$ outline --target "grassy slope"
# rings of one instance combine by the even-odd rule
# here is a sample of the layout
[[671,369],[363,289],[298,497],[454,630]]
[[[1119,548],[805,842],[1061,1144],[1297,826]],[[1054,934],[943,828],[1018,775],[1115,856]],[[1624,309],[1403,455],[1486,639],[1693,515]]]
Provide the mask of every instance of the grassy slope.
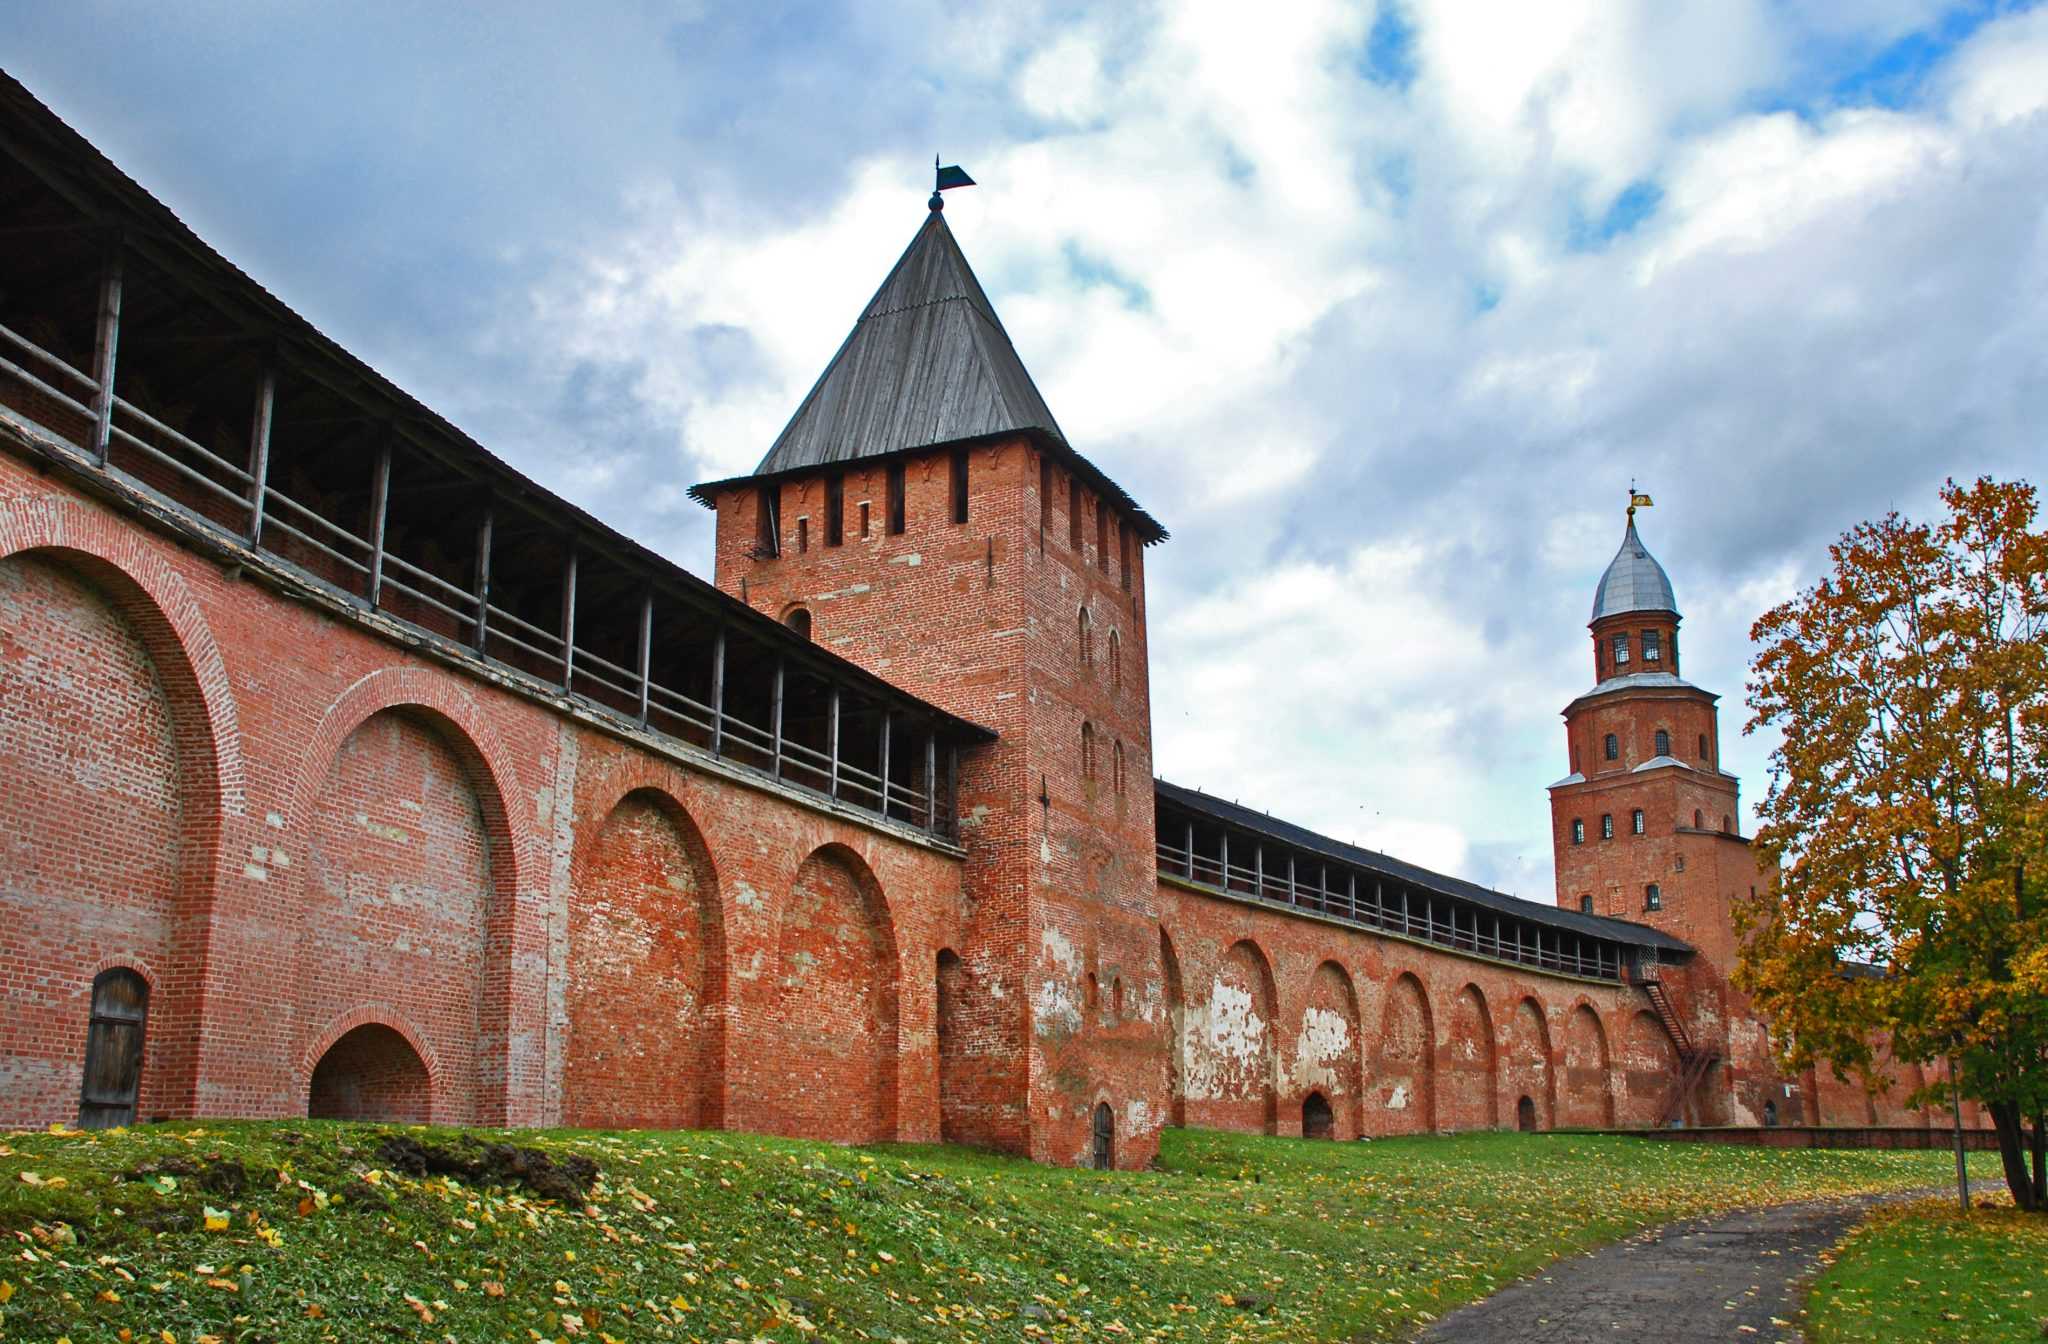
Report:
[[1809,1301],[1809,1330],[1816,1344],[1850,1344],[1857,1341],[1927,1340],[1975,1344],[2039,1340],[2048,1324],[2048,1217],[2017,1215],[2008,1201],[2003,1208],[1980,1208],[1965,1216],[1947,1198],[1880,1210],[1847,1238],[1815,1285]]
[[[1169,1130],[1159,1171],[1112,1175],[1047,1168],[952,1148],[845,1149],[738,1134],[527,1132],[517,1142],[596,1158],[604,1173],[587,1207],[559,1208],[516,1192],[392,1176],[374,1158],[379,1129],[300,1122],[161,1126],[105,1135],[0,1135],[0,1285],[5,1340],[72,1339],[198,1340],[519,1339],[1024,1339],[1316,1340],[1394,1337],[1563,1253],[1612,1239],[1638,1226],[1718,1208],[1840,1191],[1939,1183],[1943,1153],[1779,1152],[1564,1135],[1485,1134],[1340,1145]],[[120,1175],[164,1157],[244,1162],[253,1179],[238,1198]],[[206,1230],[207,1209],[225,1213],[226,1230]],[[407,1131],[445,1143],[452,1132]]]

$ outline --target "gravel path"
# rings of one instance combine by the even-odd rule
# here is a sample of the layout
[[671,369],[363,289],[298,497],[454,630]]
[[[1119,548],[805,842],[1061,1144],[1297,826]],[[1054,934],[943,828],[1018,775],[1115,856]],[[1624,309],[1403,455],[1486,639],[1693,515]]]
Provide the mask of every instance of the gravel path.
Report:
[[1799,1282],[1814,1270],[1818,1255],[1835,1244],[1875,1204],[1909,1195],[1847,1197],[1737,1212],[1663,1226],[1612,1246],[1558,1262],[1543,1273],[1441,1319],[1420,1337],[1423,1344],[1583,1344],[1587,1341],[1649,1341],[1653,1344],[1722,1344],[1729,1341],[1794,1344],[1798,1339]]

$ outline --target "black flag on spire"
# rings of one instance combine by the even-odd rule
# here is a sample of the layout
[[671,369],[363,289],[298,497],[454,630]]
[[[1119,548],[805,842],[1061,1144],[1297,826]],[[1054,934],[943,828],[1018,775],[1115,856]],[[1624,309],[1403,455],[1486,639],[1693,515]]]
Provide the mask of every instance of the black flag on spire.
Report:
[[949,189],[976,185],[975,181],[959,165],[941,166],[937,154],[934,158],[935,188],[928,203],[929,209],[935,212],[943,209],[942,192]]

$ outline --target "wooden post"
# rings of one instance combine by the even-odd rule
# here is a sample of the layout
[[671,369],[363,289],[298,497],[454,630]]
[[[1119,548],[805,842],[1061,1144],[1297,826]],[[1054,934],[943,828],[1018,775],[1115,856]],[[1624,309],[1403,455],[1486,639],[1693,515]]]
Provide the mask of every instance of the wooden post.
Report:
[[1191,819],[1185,823],[1185,851],[1184,874],[1189,880],[1193,880],[1195,876],[1194,860],[1195,856],[1194,837],[1194,824]]
[[267,504],[267,478],[276,385],[276,368],[274,358],[266,361],[260,380],[252,421],[250,447],[250,482],[248,494],[250,518],[246,535],[252,544],[259,544]]
[[1265,896],[1264,887],[1263,848],[1262,842],[1255,842],[1254,846],[1253,885],[1253,894],[1262,900]]
[[831,690],[828,699],[828,795],[836,800],[839,796],[840,781],[841,692],[835,685]]
[[643,594],[639,621],[638,660],[639,689],[638,722],[644,728],[648,723],[650,699],[651,645],[653,610],[653,591],[650,585]]
[[1358,918],[1357,879],[1356,872],[1347,870],[1347,907],[1350,917],[1355,920]]
[[882,712],[879,734],[879,799],[878,808],[884,820],[888,817],[889,803],[889,782],[891,758],[892,714],[886,707]]
[[714,756],[722,755],[726,656],[726,632],[722,626],[716,631],[714,639],[711,690],[711,750]]
[[1287,883],[1287,889],[1288,901],[1290,905],[1298,905],[1298,891],[1296,877],[1296,854],[1291,848],[1288,852]]
[[383,580],[392,453],[389,432],[381,434],[373,469],[371,535],[371,550],[367,599],[373,609],[380,604]]
[[785,661],[778,657],[773,675],[771,709],[772,776],[779,779],[782,773],[785,675]]
[[938,794],[937,783],[937,755],[936,751],[937,735],[935,729],[927,732],[925,744],[925,809],[926,823],[925,828],[928,833],[937,833],[937,822],[936,806]]
[[578,572],[578,554],[572,545],[566,558],[562,594],[561,636],[562,642],[562,687],[565,692],[572,690],[574,667],[576,612]]
[[1220,831],[1221,886],[1226,892],[1230,890],[1229,849],[1228,833],[1227,828]]
[[113,410],[123,284],[123,250],[120,236],[115,234],[103,265],[96,332],[94,377],[96,382],[94,405],[93,453],[98,465],[105,466],[108,460]]
[[[486,649],[494,523],[494,509],[487,501],[478,532],[475,586],[476,611],[474,646],[481,652]],[[644,703],[642,717],[645,721]]]

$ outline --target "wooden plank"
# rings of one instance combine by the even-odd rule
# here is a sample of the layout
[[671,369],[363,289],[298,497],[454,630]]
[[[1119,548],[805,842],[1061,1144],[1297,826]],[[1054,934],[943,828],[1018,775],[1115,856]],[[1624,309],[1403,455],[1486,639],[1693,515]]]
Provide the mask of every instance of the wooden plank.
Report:
[[653,591],[650,585],[643,594],[640,612],[637,657],[637,673],[639,684],[638,721],[643,728],[648,720],[653,610]]
[[783,759],[783,731],[786,671],[784,659],[778,655],[773,676],[771,713],[772,775],[779,779],[782,773]]
[[884,819],[888,818],[891,757],[892,713],[886,708],[882,711],[879,734],[879,810]]
[[562,685],[565,692],[571,690],[574,671],[578,569],[578,553],[572,544],[568,552],[565,564],[562,595],[561,635],[563,647],[562,656]]
[[828,706],[828,793],[835,801],[839,797],[840,779],[841,693],[835,685],[829,693]]
[[[494,508],[487,502],[479,525],[474,586],[477,611],[475,620],[474,645],[480,651],[485,650],[487,642],[494,518]],[[645,718],[644,707],[645,692],[643,686],[643,723]]]
[[[712,720],[710,748],[714,756],[722,755],[724,735],[724,711],[726,660],[726,631],[722,625],[716,631],[713,644],[713,660],[711,684],[711,708]],[[886,776],[886,753],[884,771]]]
[[373,467],[370,570],[367,597],[371,608],[377,607],[381,600],[386,550],[386,532],[392,459],[391,437],[388,432],[381,437]]
[[927,731],[925,742],[925,829],[928,833],[935,833],[937,828],[936,802],[937,798],[937,786],[936,729]]

